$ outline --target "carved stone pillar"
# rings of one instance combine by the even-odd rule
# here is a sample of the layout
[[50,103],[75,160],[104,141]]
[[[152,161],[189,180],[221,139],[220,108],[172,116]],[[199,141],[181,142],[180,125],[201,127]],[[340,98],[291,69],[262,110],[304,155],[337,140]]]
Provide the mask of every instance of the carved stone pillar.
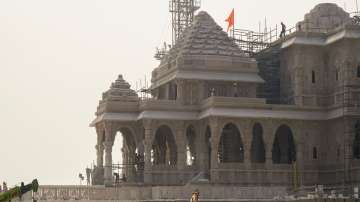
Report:
[[219,165],[218,160],[218,145],[221,134],[221,130],[218,121],[220,121],[216,118],[210,118],[211,136],[210,140],[211,146],[211,166],[210,170],[211,176],[211,180],[216,182],[218,179],[218,172],[216,172],[216,168],[217,169]]
[[113,184],[112,167],[112,150],[113,142],[112,142],[106,141],[108,142],[104,142],[105,152],[105,170],[104,174],[105,180],[105,185],[107,186],[111,186]]
[[176,134],[176,138],[177,150],[177,167],[179,170],[183,170],[186,166],[186,136],[184,126],[185,125],[181,122],[182,123],[178,123],[175,130]]
[[267,168],[271,168],[272,164],[272,150],[274,138],[274,131],[273,124],[274,123],[270,122],[263,125],[263,135],[265,146],[265,164]]
[[97,145],[95,146],[97,158],[97,167],[99,168],[103,168],[103,164],[104,150],[103,142],[104,140],[103,131],[100,127],[96,127],[97,139]]
[[98,143],[95,147],[95,148],[97,152],[97,167],[99,168],[103,168],[103,161],[104,149],[104,145],[100,143]]
[[197,142],[196,145],[197,145],[196,150],[196,163],[201,171],[205,173],[207,170],[208,169],[207,166],[208,159],[207,158],[207,147],[205,135],[206,128],[205,127],[202,122],[202,124],[200,124],[200,127],[196,141]]
[[151,171],[152,165],[151,159],[152,141],[152,134],[153,132],[150,121],[145,121],[144,124],[145,133],[144,136],[145,136],[144,145],[145,154],[144,159],[144,183],[149,184],[153,183],[152,182],[152,175]]
[[245,127],[244,128],[244,133],[242,134],[244,147],[244,162],[247,166],[248,165],[251,163],[251,146],[252,136],[252,132],[251,128],[250,123],[246,122],[244,122]]
[[265,160],[266,176],[264,180],[263,178],[263,183],[267,184],[271,184],[273,183],[272,176],[272,167],[273,163],[272,158],[272,150],[274,138],[273,131],[273,123],[271,122],[266,122],[263,126],[263,135],[265,146]]
[[97,153],[97,164],[92,173],[92,185],[103,185],[104,183],[104,176],[103,159],[104,148],[103,144],[99,144],[95,146]]
[[113,124],[111,123],[105,123],[105,140],[104,144],[105,152],[105,161],[104,176],[104,180],[105,186],[112,186],[113,182],[112,163],[112,146],[113,148],[115,133],[114,135]]
[[354,131],[353,126],[354,128],[354,124],[352,123],[350,118],[346,117],[344,117],[344,148],[344,172],[344,178],[345,183],[348,183],[352,181],[354,179],[351,179],[351,159],[353,158],[352,143],[352,134]]
[[182,80],[176,80],[177,90],[177,101],[180,103],[184,103],[185,91],[184,93],[185,87],[185,82]]

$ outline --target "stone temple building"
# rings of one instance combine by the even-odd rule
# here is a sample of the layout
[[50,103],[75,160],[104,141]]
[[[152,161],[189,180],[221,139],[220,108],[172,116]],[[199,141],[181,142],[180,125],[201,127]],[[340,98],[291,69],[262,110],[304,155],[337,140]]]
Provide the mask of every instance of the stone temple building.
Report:
[[[167,186],[167,195],[172,187],[195,185],[200,189],[204,186],[221,187],[229,185],[240,190],[247,188],[259,190],[258,198],[268,190],[267,198],[292,188],[298,188],[320,184],[327,186],[357,186],[360,182],[360,25],[353,22],[349,14],[335,4],[319,4],[296,25],[296,31],[277,41],[270,47],[251,57],[242,50],[238,46],[206,12],[199,12],[192,25],[186,29],[181,38],[169,51],[152,73],[150,92],[153,97],[142,100],[120,74],[117,79],[103,95],[96,112],[96,119],[90,124],[96,129],[97,139],[97,162],[93,174],[93,185],[114,186],[112,162],[113,149],[114,141],[119,135],[123,135],[123,173],[127,180],[123,184],[145,186]],[[202,191],[210,195],[209,190]],[[239,193],[233,190],[233,194]]]

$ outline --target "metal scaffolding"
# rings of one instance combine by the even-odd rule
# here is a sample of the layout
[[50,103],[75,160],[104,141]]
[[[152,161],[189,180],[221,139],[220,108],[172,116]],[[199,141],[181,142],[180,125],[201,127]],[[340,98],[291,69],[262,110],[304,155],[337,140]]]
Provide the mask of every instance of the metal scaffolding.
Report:
[[[280,38],[281,29],[280,28],[279,30],[277,26],[274,29],[270,28],[269,31],[261,32],[257,32],[249,30],[241,29],[237,29],[231,31],[232,35],[230,36],[244,52],[251,56],[269,47]],[[288,35],[295,31],[296,31],[294,26],[293,28],[286,30],[285,35]]]
[[200,0],[170,0],[169,5],[169,12],[171,13],[172,19],[172,45],[174,45],[180,37],[183,31],[193,22],[194,16],[196,11],[200,8],[201,2]]
[[[200,0],[170,0],[169,3],[169,11],[171,14],[172,36],[172,46],[176,44],[177,41],[181,36],[184,30],[189,26],[190,26],[193,21],[194,17],[196,11],[200,8],[201,2]],[[166,53],[171,47],[170,45],[164,45],[164,47],[160,49],[158,47],[154,57],[158,60],[160,60],[164,57]]]

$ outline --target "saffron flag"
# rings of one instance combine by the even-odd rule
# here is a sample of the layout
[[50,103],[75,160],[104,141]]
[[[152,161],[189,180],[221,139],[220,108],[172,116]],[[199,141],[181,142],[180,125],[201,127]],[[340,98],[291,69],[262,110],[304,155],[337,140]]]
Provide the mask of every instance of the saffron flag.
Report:
[[228,22],[228,26],[227,31],[229,31],[231,27],[234,27],[235,19],[234,13],[234,9],[232,9],[232,11],[230,15],[229,16],[225,21]]

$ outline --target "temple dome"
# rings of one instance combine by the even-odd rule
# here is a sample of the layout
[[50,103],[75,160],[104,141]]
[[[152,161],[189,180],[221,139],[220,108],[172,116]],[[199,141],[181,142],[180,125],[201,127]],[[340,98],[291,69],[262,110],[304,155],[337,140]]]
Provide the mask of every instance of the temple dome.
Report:
[[136,92],[130,88],[130,84],[124,80],[122,75],[120,74],[116,80],[116,81],[111,84],[110,89],[103,93],[102,100],[103,101],[110,101],[108,100],[114,101],[118,100],[118,101],[137,100],[138,96]]
[[316,32],[327,32],[351,20],[350,19],[349,13],[346,12],[336,4],[332,3],[321,3],[314,7],[310,12],[305,15],[304,19],[305,20],[298,23],[297,26],[299,28],[303,31]]
[[206,55],[229,56],[238,56],[243,57],[247,56],[244,53],[232,39],[223,30],[206,11],[201,11],[195,17],[192,25],[187,28],[183,33],[181,38],[177,42],[170,50],[164,58],[162,62],[170,61],[177,58],[178,56],[197,55]]

